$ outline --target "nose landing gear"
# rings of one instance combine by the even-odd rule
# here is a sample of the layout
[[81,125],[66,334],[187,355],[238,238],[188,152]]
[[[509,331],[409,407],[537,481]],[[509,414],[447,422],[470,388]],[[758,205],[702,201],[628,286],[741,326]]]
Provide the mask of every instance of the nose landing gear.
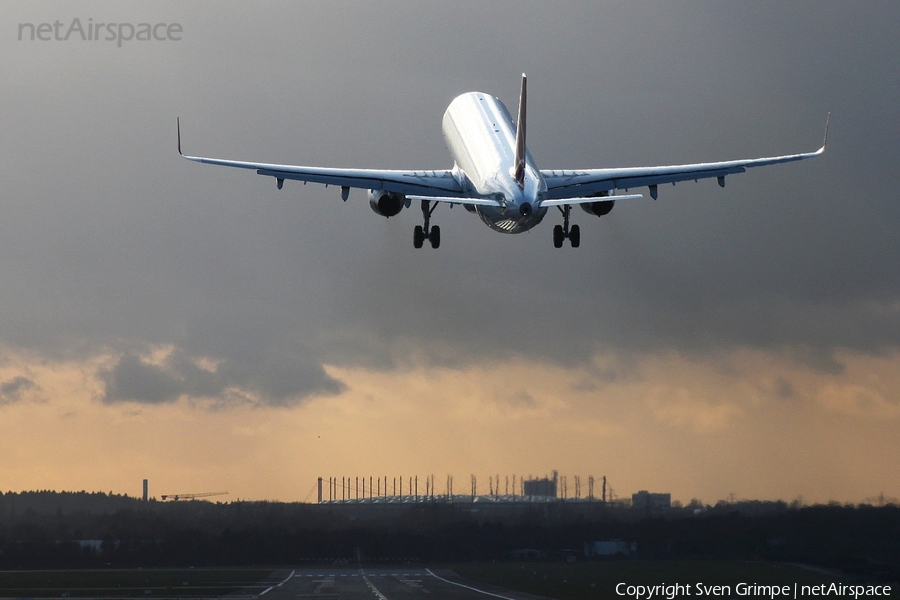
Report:
[[571,205],[557,206],[557,207],[563,215],[564,221],[563,225],[555,225],[553,229],[553,243],[555,248],[561,248],[565,239],[569,239],[570,243],[573,248],[578,248],[580,245],[580,227],[576,224],[570,227],[569,222],[571,209]]
[[422,199],[421,203],[421,207],[424,219],[424,226],[416,226],[414,229],[414,248],[418,249],[423,246],[425,240],[429,240],[432,248],[436,249],[440,246],[441,234],[439,226],[430,227],[430,217],[439,203],[434,201],[433,206],[431,201]]

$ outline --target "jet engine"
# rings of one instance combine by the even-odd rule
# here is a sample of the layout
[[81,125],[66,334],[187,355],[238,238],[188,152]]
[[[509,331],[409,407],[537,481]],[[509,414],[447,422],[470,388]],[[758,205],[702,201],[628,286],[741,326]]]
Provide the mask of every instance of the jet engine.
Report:
[[407,203],[406,197],[402,194],[395,193],[382,190],[368,190],[369,204],[373,211],[377,214],[388,218],[397,215]]
[[584,203],[579,205],[584,211],[599,217],[608,214],[612,209],[615,203],[614,199],[606,201],[600,201],[589,203]]

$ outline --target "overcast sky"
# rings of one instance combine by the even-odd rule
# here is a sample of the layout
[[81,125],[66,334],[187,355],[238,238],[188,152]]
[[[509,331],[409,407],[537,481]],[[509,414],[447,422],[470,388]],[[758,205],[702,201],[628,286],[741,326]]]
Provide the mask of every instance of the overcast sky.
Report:
[[[138,494],[144,477],[156,494],[229,489],[232,498],[305,500],[317,476],[452,475],[459,481],[532,474],[605,475],[620,496],[644,489],[712,502],[724,497],[856,502],[881,494],[900,497],[900,201],[900,50],[897,2],[628,2],[253,2],[5,2],[0,5],[0,207],[0,456],[0,490],[82,489]],[[496,95],[514,111],[521,72],[529,74],[529,147],[539,168],[634,166],[748,158],[815,150],[831,112],[828,150],[821,158],[729,176],[724,190],[711,180],[660,187],[660,198],[621,203],[603,219],[575,210],[583,247],[553,249],[551,232],[557,213],[525,235],[500,235],[463,210],[439,206],[432,221],[443,229],[441,249],[411,247],[418,209],[387,220],[373,213],[359,189],[343,204],[337,189],[288,181],[283,190],[252,172],[190,163],[175,153],[175,118],[180,115],[184,152],[206,156],[320,166],[444,169],[453,166],[439,130],[443,110],[457,94],[477,90]],[[31,40],[29,27],[59,21],[64,34],[76,18],[82,23],[178,24],[172,40]]]

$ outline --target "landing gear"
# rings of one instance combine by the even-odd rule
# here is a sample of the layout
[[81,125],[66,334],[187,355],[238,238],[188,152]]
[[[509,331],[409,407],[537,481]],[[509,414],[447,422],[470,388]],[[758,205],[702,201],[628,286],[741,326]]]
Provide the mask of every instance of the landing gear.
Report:
[[424,242],[425,236],[422,226],[417,225],[414,229],[414,246],[417,250],[422,247]]
[[436,249],[440,246],[441,234],[439,226],[430,227],[430,218],[438,203],[427,200],[422,200],[421,206],[424,219],[424,226],[416,226],[414,229],[414,246],[417,250],[422,247],[426,239],[430,241],[432,248]]
[[555,225],[553,229],[553,243],[555,248],[561,248],[565,239],[569,239],[570,243],[573,248],[578,248],[580,245],[580,228],[577,224],[570,227],[569,222],[571,206],[567,204],[562,206],[557,207],[563,215],[564,221],[563,225]]
[[433,226],[429,234],[429,238],[433,249],[437,249],[440,245],[440,226]]

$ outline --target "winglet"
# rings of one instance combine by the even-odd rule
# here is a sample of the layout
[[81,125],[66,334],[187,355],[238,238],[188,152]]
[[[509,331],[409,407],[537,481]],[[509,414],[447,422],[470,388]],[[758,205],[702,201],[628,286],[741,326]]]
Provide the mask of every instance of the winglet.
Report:
[[516,143],[514,173],[514,177],[519,187],[524,188],[525,165],[526,107],[526,89],[527,77],[523,72],[522,77],[516,135]]
[[823,144],[820,150],[820,152],[824,152],[827,142],[828,131],[830,119],[830,112],[828,112],[826,118],[825,131],[824,135]]
[[177,145],[178,153],[182,156],[184,156],[181,149],[180,125],[180,118],[176,116],[177,132]]

